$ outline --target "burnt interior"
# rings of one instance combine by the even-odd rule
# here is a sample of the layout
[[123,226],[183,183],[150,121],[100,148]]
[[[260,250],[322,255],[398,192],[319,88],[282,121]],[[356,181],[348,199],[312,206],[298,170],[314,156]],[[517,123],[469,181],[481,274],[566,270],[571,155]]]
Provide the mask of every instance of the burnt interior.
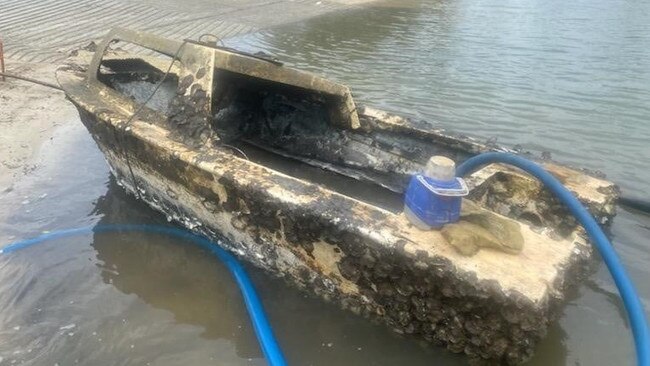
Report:
[[[324,186],[332,190],[396,212],[402,209],[402,194],[412,173],[420,169],[422,164],[434,152],[451,155],[444,146],[431,146],[412,136],[396,135],[389,132],[363,128],[352,130],[341,128],[336,118],[341,101],[340,97],[245,75],[217,69],[214,74],[210,127],[219,138],[217,145],[226,145],[237,149],[224,148],[240,158],[242,150],[248,159],[277,171]],[[178,93],[178,76],[172,72],[166,76],[160,69],[139,58],[103,60],[99,80],[138,103],[146,102],[157,85],[164,78],[163,83],[146,105],[167,116],[170,103]]]
[[212,126],[222,141],[227,142],[239,139],[256,141],[265,145],[282,148],[300,138],[323,138],[332,132],[330,111],[335,105],[335,99],[327,95],[321,95],[313,91],[222,70],[215,71],[212,109],[213,113]]
[[[359,180],[374,184],[401,194],[406,186],[409,176],[420,168],[419,163],[406,157],[397,140],[392,140],[384,135],[382,139],[372,135],[372,131],[362,129],[354,130],[339,127],[345,124],[338,120],[343,101],[341,97],[246,75],[215,69],[212,110],[213,114],[212,127],[224,143],[244,143],[266,151],[272,155],[296,159],[308,164]],[[264,155],[256,155],[258,163],[267,164]]]
[[[145,103],[151,109],[166,115],[169,110],[169,104],[175,95],[178,85],[178,76],[172,72],[165,77],[165,73],[140,58],[131,58],[129,59],[106,59],[102,60],[99,72],[97,76],[99,81],[111,88],[132,99],[139,104]],[[156,92],[151,96],[157,85],[164,78],[163,82]]]

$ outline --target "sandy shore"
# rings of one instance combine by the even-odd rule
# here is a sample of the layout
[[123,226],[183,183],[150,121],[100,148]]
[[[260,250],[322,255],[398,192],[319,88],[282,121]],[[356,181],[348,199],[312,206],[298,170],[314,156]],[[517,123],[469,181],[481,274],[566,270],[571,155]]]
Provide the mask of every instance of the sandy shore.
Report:
[[[78,121],[78,115],[76,109],[65,98],[64,93],[53,89],[19,80],[7,78],[5,82],[0,81],[0,191],[11,189],[14,183],[35,169],[39,163],[34,157],[43,142],[51,138],[53,132],[56,127],[64,124]],[[56,65],[50,64],[18,63],[7,60],[7,72],[30,77],[56,84],[54,73]]]

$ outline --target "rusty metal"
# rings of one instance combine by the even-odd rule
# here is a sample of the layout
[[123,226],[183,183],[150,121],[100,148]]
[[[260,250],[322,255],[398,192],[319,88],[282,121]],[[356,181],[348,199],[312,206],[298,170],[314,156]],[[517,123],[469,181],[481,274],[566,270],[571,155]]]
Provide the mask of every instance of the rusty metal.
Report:
[[0,40],[0,69],[2,73],[2,81],[6,81],[5,72],[5,66],[4,55],[3,42],[1,38]]
[[3,81],[5,81],[4,77],[11,78],[21,80],[51,88],[58,90],[63,90],[60,86],[39,80],[28,77],[2,72],[4,73],[0,73],[0,77],[1,75],[3,77]]

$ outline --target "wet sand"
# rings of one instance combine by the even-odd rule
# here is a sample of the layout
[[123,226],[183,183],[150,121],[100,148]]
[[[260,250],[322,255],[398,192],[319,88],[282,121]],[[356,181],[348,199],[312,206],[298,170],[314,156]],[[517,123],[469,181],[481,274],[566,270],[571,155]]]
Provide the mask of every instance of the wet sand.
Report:
[[[0,191],[11,190],[15,182],[31,172],[39,165],[39,159],[35,157],[42,144],[51,138],[54,130],[59,126],[78,120],[76,109],[66,100],[63,92],[42,86],[15,79],[8,78],[5,82],[0,81]],[[57,65],[34,63],[18,63],[9,61],[7,67],[8,73],[26,76],[56,84],[54,73]]]

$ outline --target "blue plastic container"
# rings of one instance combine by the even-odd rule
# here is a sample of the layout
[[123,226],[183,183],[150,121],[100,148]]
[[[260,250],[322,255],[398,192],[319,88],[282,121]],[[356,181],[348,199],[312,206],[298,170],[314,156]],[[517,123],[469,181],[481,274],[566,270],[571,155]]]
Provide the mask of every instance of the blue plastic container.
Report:
[[[421,228],[440,228],[446,224],[455,222],[459,220],[462,200],[462,197],[468,195],[468,189],[464,181],[460,178],[456,178],[449,181],[441,181],[419,174],[412,177],[405,195],[405,209],[407,216],[415,224]],[[418,220],[413,220],[414,215]]]

